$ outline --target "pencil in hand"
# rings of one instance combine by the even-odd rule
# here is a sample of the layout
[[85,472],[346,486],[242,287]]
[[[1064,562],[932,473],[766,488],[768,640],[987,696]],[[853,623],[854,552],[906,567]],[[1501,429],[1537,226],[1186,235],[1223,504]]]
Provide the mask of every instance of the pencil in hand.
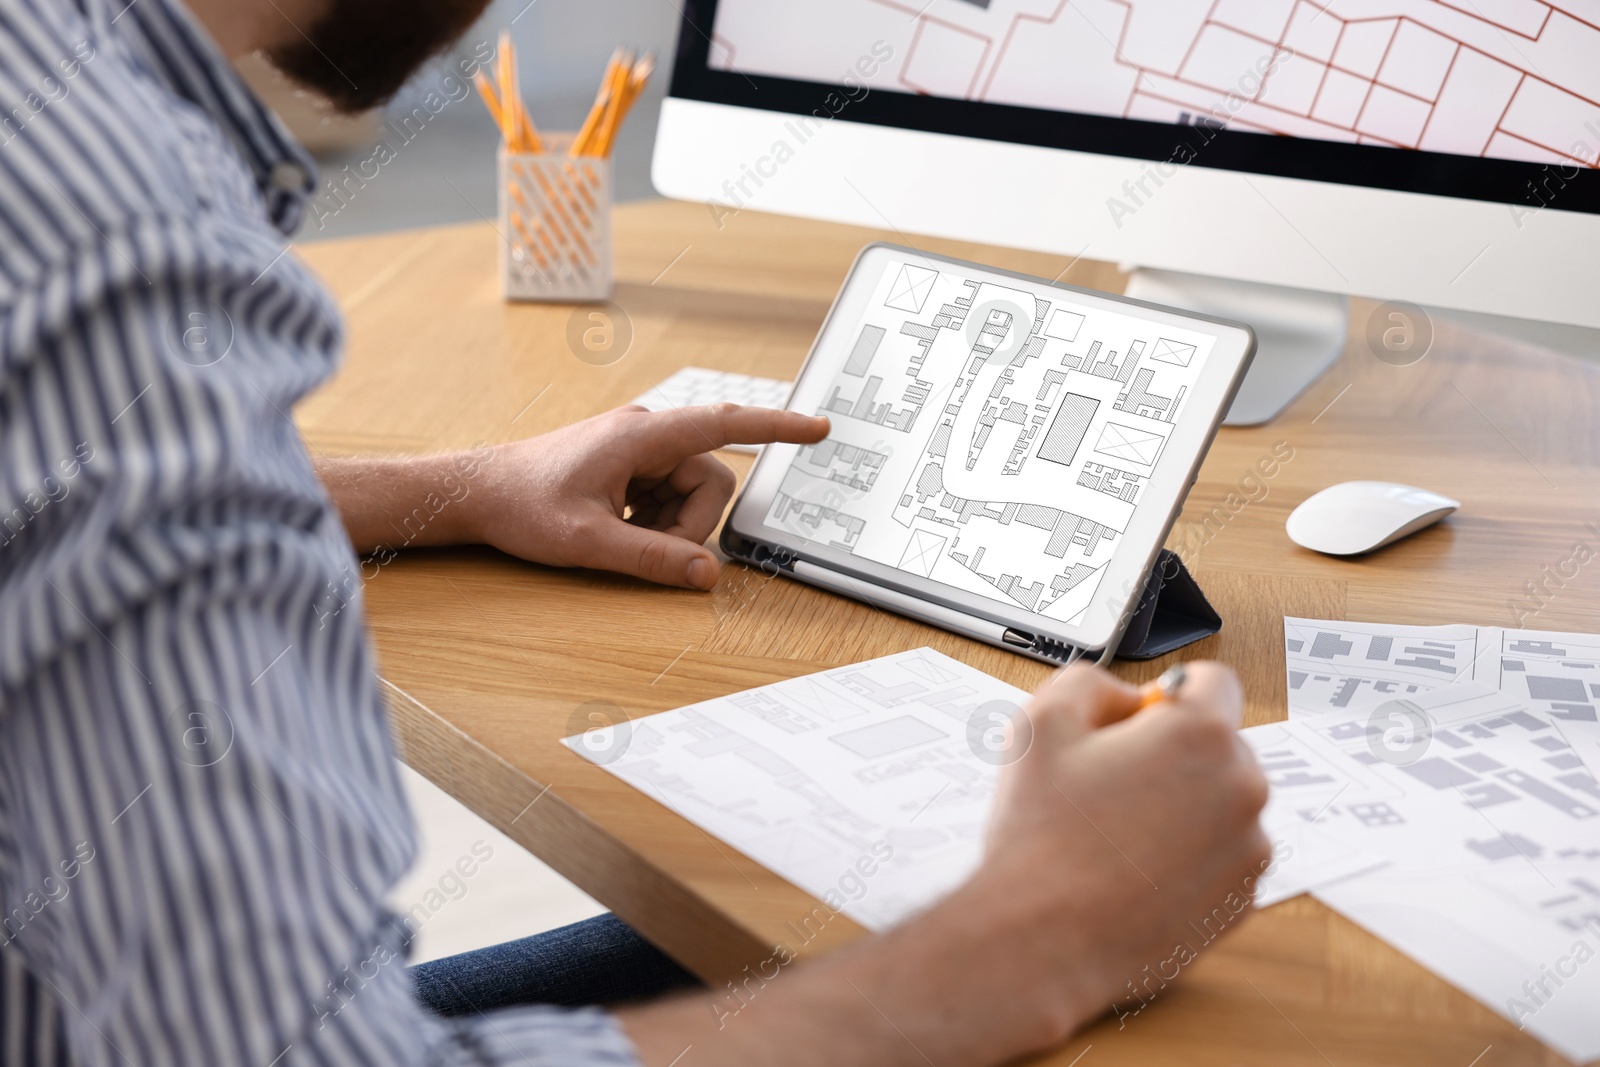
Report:
[[1155,680],[1141,688],[1139,705],[1136,711],[1142,711],[1159,703],[1174,699],[1187,677],[1185,665],[1179,664],[1167,670]]

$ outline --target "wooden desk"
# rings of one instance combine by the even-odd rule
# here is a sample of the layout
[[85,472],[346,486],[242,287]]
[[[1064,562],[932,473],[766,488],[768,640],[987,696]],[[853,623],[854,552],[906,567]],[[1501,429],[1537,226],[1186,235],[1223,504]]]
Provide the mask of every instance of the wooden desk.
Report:
[[[405,759],[712,982],[764,957],[815,904],[804,894],[558,744],[585,726],[589,702],[618,706],[632,717],[926,643],[1026,688],[1045,678],[1042,665],[841,599],[729,565],[712,595],[666,590],[603,574],[549,571],[482,550],[415,551],[367,572],[366,599]],[[1227,622],[1222,634],[1185,652],[1230,662],[1246,679],[1249,724],[1282,719],[1286,700],[1280,617],[1285,614],[1384,622],[1514,624],[1526,581],[1539,579],[1600,525],[1600,369],[1440,325],[1431,354],[1407,368],[1380,363],[1362,341],[1372,304],[1358,302],[1345,358],[1273,426],[1221,432],[1173,538]],[[866,242],[900,235],[741,213],[716,224],[705,207],[651,202],[617,213],[618,303],[632,323],[632,348],[606,367],[578,358],[567,341],[573,308],[504,305],[497,292],[494,230],[482,225],[309,246],[302,253],[340,296],[350,320],[350,359],[339,378],[298,412],[311,446],[327,453],[458,448],[535,434],[625,402],[685,363],[784,377],[795,373],[854,254]],[[1564,1063],[1485,1008],[1305,897],[1264,911],[1194,966],[1186,979],[1121,1030],[1113,1019],[1076,1037],[1050,1060],[1065,1066],[1092,1044],[1088,1067],[1149,1063],[1484,1066]],[[1318,487],[1356,477],[1420,483],[1465,501],[1458,516],[1364,562],[1339,562],[1295,548],[1282,533],[1286,513]],[[1590,564],[1525,625],[1559,629],[1600,629],[1600,562]],[[927,240],[923,247],[1048,277],[1068,266],[1056,257]],[[1240,480],[1280,441],[1295,453],[1256,501],[1241,505]],[[1114,269],[1086,260],[1066,270],[1066,281],[1119,290]],[[805,951],[815,954],[863,934],[840,916]],[[1161,661],[1116,668],[1137,681],[1164,669]]]

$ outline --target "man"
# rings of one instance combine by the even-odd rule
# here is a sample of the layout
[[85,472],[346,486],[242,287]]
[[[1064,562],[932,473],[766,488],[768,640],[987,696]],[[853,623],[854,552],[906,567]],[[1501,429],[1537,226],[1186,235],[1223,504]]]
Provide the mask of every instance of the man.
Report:
[[[285,71],[349,109],[380,102],[478,15],[484,0],[189,0],[0,0],[0,710],[0,1064],[158,1065],[443,1064],[993,1064],[1058,1041],[1117,1002],[1153,992],[1148,975],[1192,958],[1196,923],[1241,916],[1269,852],[1257,821],[1265,784],[1235,732],[1241,699],[1231,673],[1199,664],[1180,700],[1134,716],[1135,691],[1096,670],[1063,671],[1029,703],[1033,745],[1004,778],[981,870],[946,901],[886,935],[780,974],[731,1019],[696,992],[612,1011],[530,1005],[447,1017],[422,1007],[403,963],[403,931],[379,902],[414,854],[363,627],[353,553],[471,456],[311,465],[287,412],[331,372],[341,343],[336,308],[283,245],[314,187],[308,162],[230,71],[227,58],[265,48]],[[708,589],[718,571],[704,545],[732,489],[732,477],[705,452],[726,441],[818,441],[825,421],[737,407],[660,415],[625,409],[493,453],[468,499],[428,528],[430,538],[485,542],[543,564],[610,568],[666,584]],[[184,335],[200,321],[228,325],[199,360]]]

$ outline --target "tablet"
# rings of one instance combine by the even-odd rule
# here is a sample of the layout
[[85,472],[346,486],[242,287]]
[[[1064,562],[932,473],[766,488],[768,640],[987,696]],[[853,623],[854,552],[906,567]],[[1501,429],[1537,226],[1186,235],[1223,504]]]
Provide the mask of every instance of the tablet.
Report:
[[1249,327],[886,244],[862,250],[820,331],[789,398],[788,409],[829,416],[833,431],[819,445],[769,445],[759,459],[723,530],[721,545],[730,556],[1052,662],[1114,648],[1256,347]]

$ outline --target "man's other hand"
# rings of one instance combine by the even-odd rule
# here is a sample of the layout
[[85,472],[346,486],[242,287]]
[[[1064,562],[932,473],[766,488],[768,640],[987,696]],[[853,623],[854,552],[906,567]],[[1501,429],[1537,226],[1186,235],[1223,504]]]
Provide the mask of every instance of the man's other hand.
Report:
[[525,559],[554,566],[595,568],[632,575],[660,584],[707,590],[715,586],[720,570],[717,557],[703,545],[718,525],[737,484],[733,471],[709,453],[728,444],[815,443],[827,437],[829,420],[780,410],[720,404],[653,412],[638,406],[619,408],[541,436],[497,447],[484,487],[470,499],[467,536]]

